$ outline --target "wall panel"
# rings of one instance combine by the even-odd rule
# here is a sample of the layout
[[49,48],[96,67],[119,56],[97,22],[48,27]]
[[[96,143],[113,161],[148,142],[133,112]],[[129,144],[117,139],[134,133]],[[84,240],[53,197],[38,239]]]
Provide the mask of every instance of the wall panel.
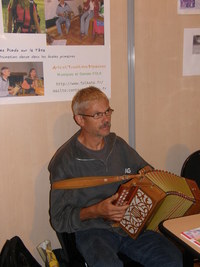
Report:
[[164,169],[180,174],[181,166],[188,155],[200,147],[200,138],[199,140],[200,127],[199,118],[200,108],[199,104],[200,94],[199,86],[200,82],[200,76],[182,76],[183,52],[183,38],[184,28],[200,28],[200,15],[177,15],[177,0],[170,0],[162,1],[152,0],[148,1],[142,0],[135,0],[135,52],[136,56],[135,77],[136,125],[135,123],[136,135],[136,148],[151,164],[157,168]]

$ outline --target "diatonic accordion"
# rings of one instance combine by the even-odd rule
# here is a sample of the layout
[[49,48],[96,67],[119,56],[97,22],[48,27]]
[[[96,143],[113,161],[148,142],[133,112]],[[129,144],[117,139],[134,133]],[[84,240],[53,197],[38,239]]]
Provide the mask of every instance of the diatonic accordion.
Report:
[[157,170],[150,170],[152,171],[142,172],[126,183],[121,185],[118,191],[119,195],[114,204],[117,205],[123,205],[126,201],[129,205],[122,220],[120,221],[119,226],[125,230],[132,238],[136,238],[140,233],[146,229],[158,231],[158,226],[161,221],[171,218],[179,217],[191,214],[195,214],[200,212],[200,191],[195,181],[181,177],[165,171]]

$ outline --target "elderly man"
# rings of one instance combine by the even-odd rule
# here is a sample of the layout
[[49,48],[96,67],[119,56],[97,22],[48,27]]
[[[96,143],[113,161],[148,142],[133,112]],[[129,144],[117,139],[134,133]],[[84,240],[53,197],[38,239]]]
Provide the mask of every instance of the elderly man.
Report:
[[8,77],[10,76],[10,71],[8,67],[3,67],[1,68],[0,85],[0,97],[2,97],[11,96],[13,93],[13,87],[10,86]]
[[[140,263],[146,267],[182,267],[182,255],[178,249],[168,240],[157,232],[150,231],[146,231],[139,235],[138,239],[133,239],[119,227],[114,227],[113,222],[120,222],[123,217],[128,206],[125,204],[121,206],[113,205],[118,196],[116,192],[119,186],[123,181],[119,181],[114,183],[90,187],[81,187],[79,182],[77,182],[77,188],[59,189],[52,189],[50,196],[50,215],[53,228],[58,232],[75,233],[77,247],[90,267],[122,267],[123,264],[116,254],[119,252],[125,254],[130,258]],[[80,130],[73,136],[56,152],[49,165],[51,183],[68,178],[72,178],[71,180],[77,181],[76,177],[81,177],[90,176],[92,181],[97,176],[117,176],[127,174],[135,174],[142,168],[149,164],[132,148],[121,138],[114,133],[110,133],[111,123],[111,117],[114,110],[110,106],[107,96],[100,89],[93,87],[88,87],[77,92],[72,101],[72,109],[75,122],[80,126]]]

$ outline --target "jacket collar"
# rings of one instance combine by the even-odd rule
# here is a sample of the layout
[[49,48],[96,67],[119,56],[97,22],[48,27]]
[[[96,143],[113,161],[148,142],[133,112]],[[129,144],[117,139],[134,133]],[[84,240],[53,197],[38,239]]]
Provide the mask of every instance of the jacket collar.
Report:
[[[77,139],[79,135],[80,131],[80,129],[74,136],[73,135],[71,139],[72,143],[72,150],[73,150],[72,152],[75,158],[82,159],[90,159],[88,155],[83,151],[77,148]],[[109,156],[113,149],[114,145],[116,141],[116,134],[114,133],[110,133],[109,135],[105,137],[105,138],[108,148],[107,150],[108,152],[107,158]]]

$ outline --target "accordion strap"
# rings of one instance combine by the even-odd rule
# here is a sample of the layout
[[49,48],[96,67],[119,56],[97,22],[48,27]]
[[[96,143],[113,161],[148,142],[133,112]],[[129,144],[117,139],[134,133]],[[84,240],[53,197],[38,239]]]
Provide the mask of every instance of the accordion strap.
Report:
[[52,189],[74,189],[91,187],[103,185],[117,182],[124,181],[140,177],[144,175],[148,172],[152,170],[152,166],[151,168],[149,165],[147,165],[139,171],[139,174],[126,175],[116,176],[99,176],[79,177],[66,179],[58,181],[52,183]]
[[83,177],[71,178],[58,181],[52,183],[52,189],[72,189],[92,187],[97,186],[113,183],[117,182],[124,181],[138,177],[139,175],[123,175],[121,176],[99,176]]

